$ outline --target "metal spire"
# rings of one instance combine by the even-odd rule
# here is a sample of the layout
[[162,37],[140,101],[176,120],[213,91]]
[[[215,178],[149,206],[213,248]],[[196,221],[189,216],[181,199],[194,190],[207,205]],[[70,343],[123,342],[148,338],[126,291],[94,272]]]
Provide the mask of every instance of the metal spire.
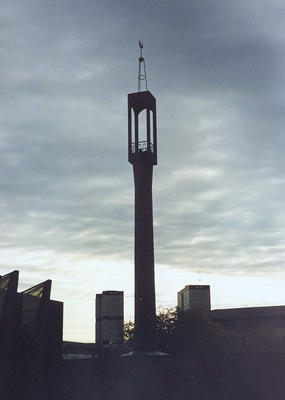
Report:
[[[138,92],[142,91],[141,90],[141,85],[142,81],[145,81],[145,88],[146,92],[148,90],[147,83],[147,79],[146,70],[145,61],[142,55],[143,44],[142,41],[139,40],[140,53],[140,57],[138,59],[139,63],[138,70]],[[142,63],[143,65],[143,73],[142,70]]]

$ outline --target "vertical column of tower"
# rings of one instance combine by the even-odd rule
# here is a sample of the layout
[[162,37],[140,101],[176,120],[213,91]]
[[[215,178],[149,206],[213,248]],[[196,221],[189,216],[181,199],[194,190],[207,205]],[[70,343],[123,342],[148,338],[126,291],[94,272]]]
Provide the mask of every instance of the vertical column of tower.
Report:
[[139,350],[146,350],[152,347],[154,337],[155,319],[155,297],[154,274],[154,257],[153,234],[152,192],[152,178],[153,166],[145,156],[144,152],[137,155],[136,159],[133,165],[135,188],[135,321],[136,345]]
[[[135,338],[137,351],[147,351],[153,349],[154,345],[155,323],[155,294],[154,261],[153,226],[152,193],[152,185],[153,165],[157,165],[156,138],[156,102],[154,96],[148,91],[129,94],[128,98],[129,128],[129,161],[133,166],[135,189]],[[139,114],[146,109],[146,140],[141,141],[140,138]],[[134,132],[132,132],[133,120],[134,118]],[[152,111],[152,122],[150,116]]]

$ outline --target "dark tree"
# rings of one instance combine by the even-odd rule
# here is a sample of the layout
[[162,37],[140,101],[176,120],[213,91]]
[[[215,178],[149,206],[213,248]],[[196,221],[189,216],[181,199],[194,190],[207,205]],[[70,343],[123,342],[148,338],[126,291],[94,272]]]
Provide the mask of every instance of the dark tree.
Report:
[[168,309],[160,311],[156,317],[156,336],[155,341],[157,350],[168,353],[172,353],[176,346],[177,338],[177,331],[179,314],[176,308],[168,308]]
[[[156,324],[155,339],[156,349],[160,351],[172,354],[189,353],[199,353],[205,351],[212,343],[216,343],[220,341],[224,338],[226,333],[220,324],[214,322],[208,317],[208,313],[200,311],[187,311],[183,313],[180,312],[175,308],[160,311],[156,317]],[[134,344],[134,323],[131,322],[126,323],[124,328],[125,334],[125,343],[128,343],[131,348]]]
[[131,348],[134,344],[134,322],[130,321],[124,324],[124,343],[128,344]]

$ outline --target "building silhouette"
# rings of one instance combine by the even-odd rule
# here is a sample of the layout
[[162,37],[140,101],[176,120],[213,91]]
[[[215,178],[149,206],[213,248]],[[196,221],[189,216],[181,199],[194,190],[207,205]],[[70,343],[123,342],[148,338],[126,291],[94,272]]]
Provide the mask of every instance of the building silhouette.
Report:
[[[135,335],[136,349],[139,351],[148,351],[152,349],[154,344],[155,317],[156,313],[155,308],[155,289],[154,266],[153,221],[152,190],[153,165],[157,165],[157,138],[156,115],[156,99],[147,88],[146,83],[146,90],[128,94],[128,160],[133,166],[133,170],[135,190],[135,284]],[[142,44],[140,41],[141,55],[139,59],[139,64],[138,87],[140,91],[142,81],[146,79],[146,73],[142,74],[141,65],[145,66],[144,58],[142,56]]]
[[265,307],[249,307],[225,309],[215,309],[211,311],[210,318],[221,325],[226,329],[235,332],[240,335],[257,337],[258,336],[282,338],[285,340],[285,306],[267,306]]
[[177,294],[177,301],[178,309],[183,312],[188,310],[197,311],[211,311],[210,290],[210,285],[187,285],[181,290]]
[[124,291],[103,291],[102,294],[96,294],[96,344],[117,344],[123,342],[123,334],[124,312]]
[[17,292],[19,272],[14,271],[10,273],[0,277],[0,376],[1,398],[32,398],[41,398],[43,393],[48,393],[52,374],[61,361],[62,351],[63,309],[63,302],[50,300],[51,280],[48,280],[21,292]]

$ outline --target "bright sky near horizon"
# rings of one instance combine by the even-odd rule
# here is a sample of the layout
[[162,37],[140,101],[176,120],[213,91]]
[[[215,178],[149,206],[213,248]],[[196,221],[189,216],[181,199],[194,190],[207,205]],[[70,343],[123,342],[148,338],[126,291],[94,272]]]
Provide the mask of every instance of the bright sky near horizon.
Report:
[[4,0],[1,5],[0,144],[1,229],[0,275],[20,269],[19,291],[47,279],[53,280],[52,298],[65,302],[64,335],[65,340],[94,341],[94,294],[107,290],[125,290],[125,320],[133,318],[133,184],[132,167],[127,161],[127,94],[137,90],[137,59],[139,55],[138,40],[143,40],[149,89],[157,99],[158,127],[158,166],[154,168],[153,192],[157,307],[176,306],[176,292],[188,284],[211,284],[212,308],[285,304],[285,218],[284,197],[285,193],[284,136],[285,116],[285,3],[280,0],[265,1],[225,0],[140,1],[90,0]]

